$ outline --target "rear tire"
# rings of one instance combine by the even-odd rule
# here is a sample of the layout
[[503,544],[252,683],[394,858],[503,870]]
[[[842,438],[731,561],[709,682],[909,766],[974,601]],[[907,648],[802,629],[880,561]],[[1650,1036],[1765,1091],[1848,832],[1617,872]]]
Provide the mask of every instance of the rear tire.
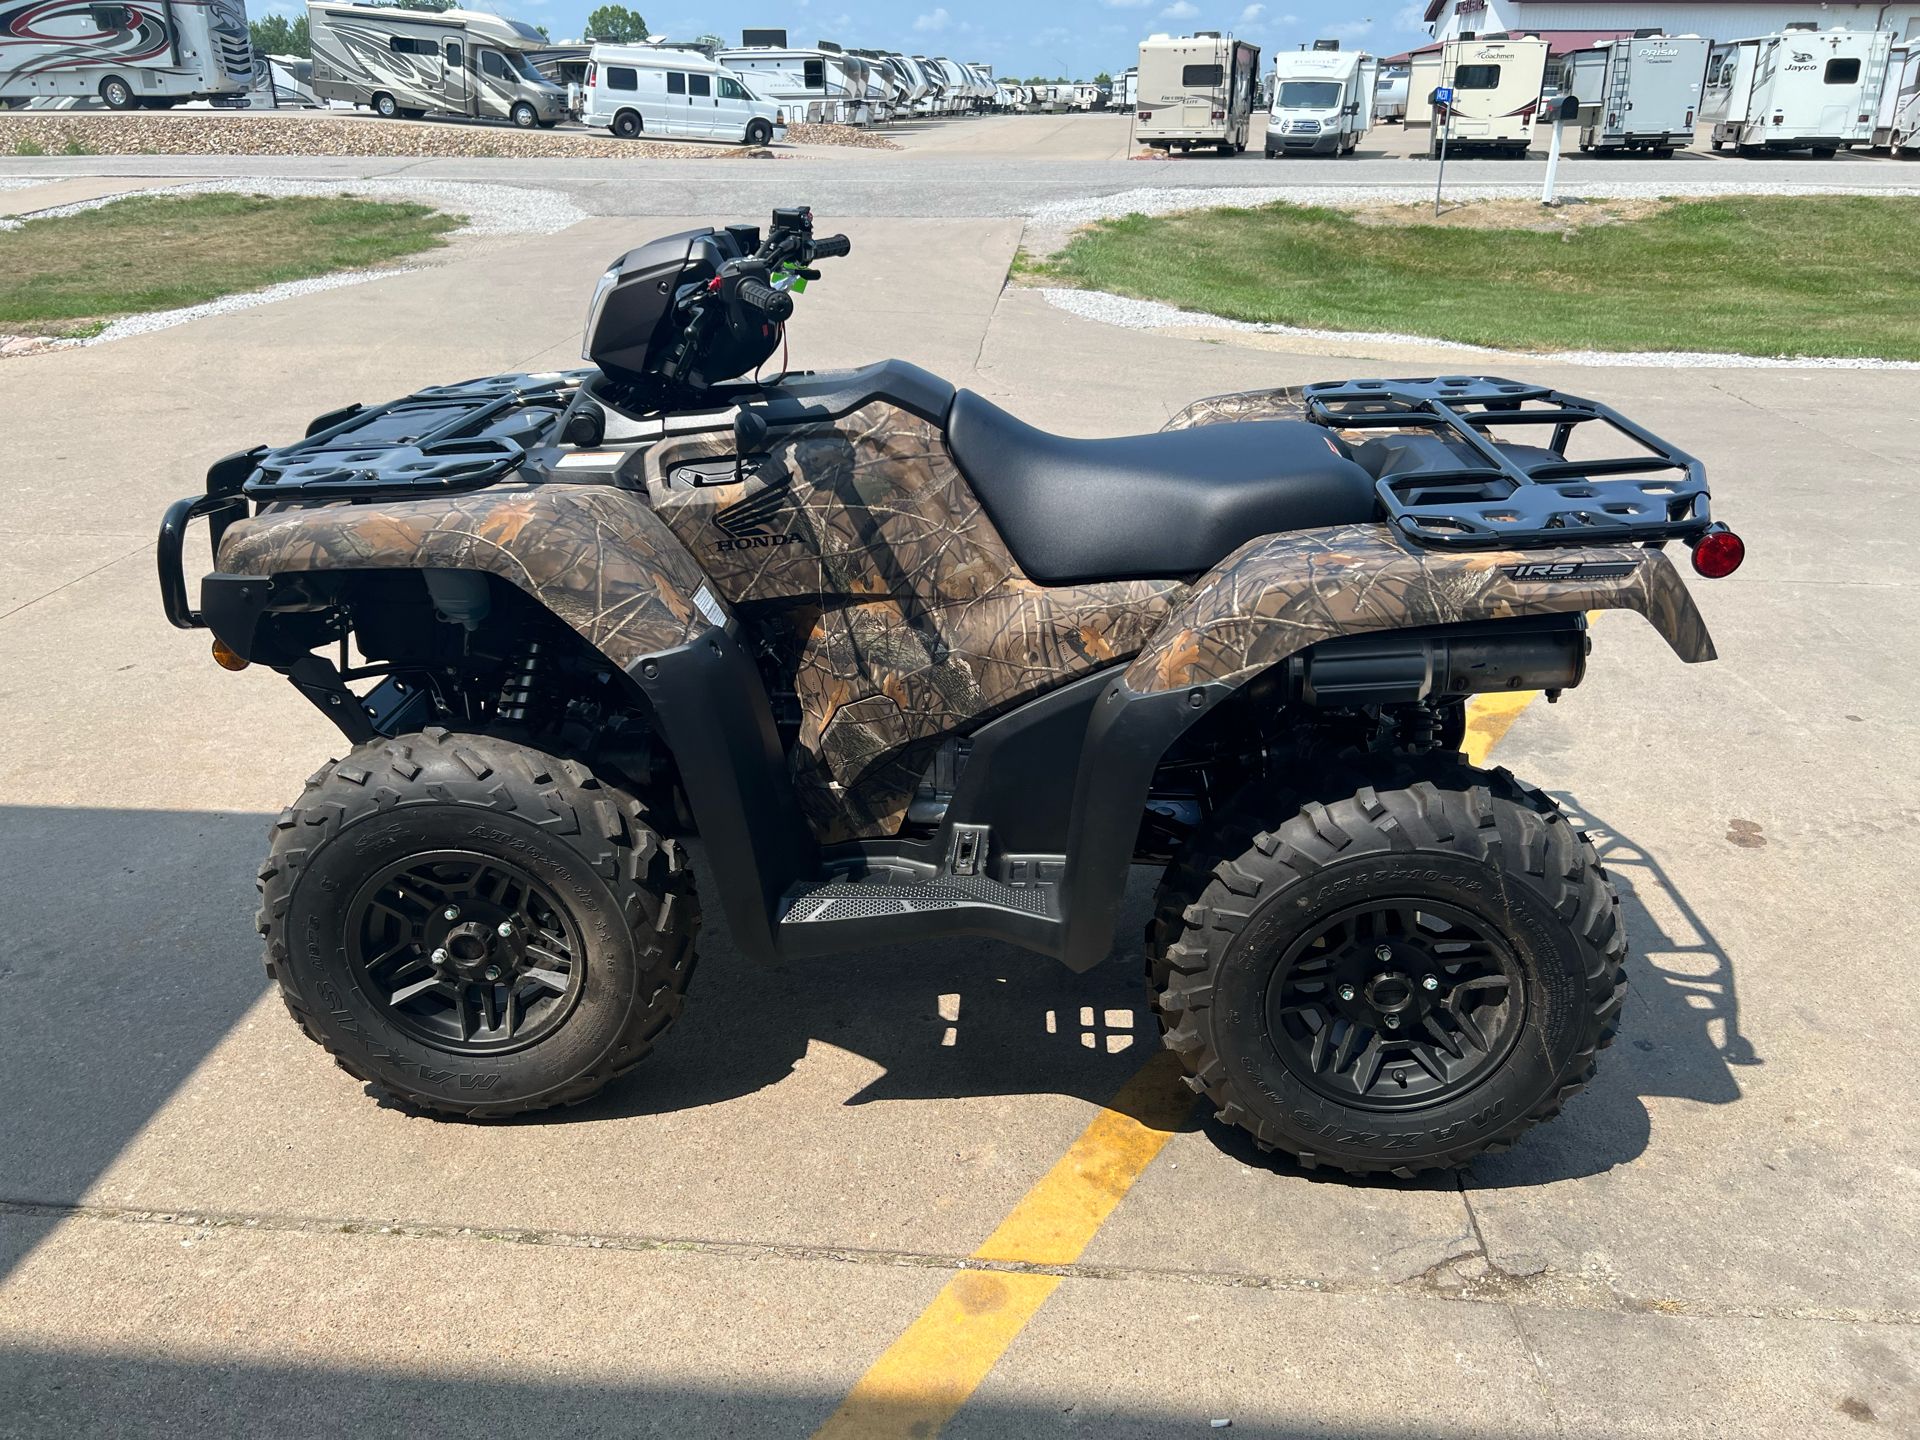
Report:
[[1826,146],[1812,147],[1811,152],[1814,158],[1823,159],[1835,158],[1838,153],[1838,147]]
[[134,109],[140,104],[129,82],[119,75],[110,75],[100,82],[98,93],[102,101],[110,110],[125,111]]
[[622,111],[615,118],[611,127],[612,133],[619,138],[632,139],[639,137],[643,132],[643,125],[640,115],[631,111]]
[[373,96],[372,107],[381,118],[392,119],[399,118],[402,112],[395,98],[391,95],[381,91]]
[[678,1015],[693,966],[698,910],[683,850],[651,829],[637,800],[600,782],[584,766],[493,737],[434,729],[397,739],[368,742],[312,776],[302,797],[276,819],[260,881],[267,968],[300,1028],[353,1076],[409,1109],[440,1116],[494,1118],[584,1100],[643,1058]]
[[1501,771],[1480,771],[1455,758],[1404,762],[1374,785],[1352,774],[1327,793],[1353,791],[1272,824],[1293,805],[1256,791],[1230,805],[1163,883],[1149,934],[1148,980],[1165,1039],[1222,1118],[1308,1166],[1405,1176],[1505,1149],[1529,1128],[1553,1116],[1592,1077],[1596,1053],[1613,1039],[1625,993],[1625,939],[1616,896],[1593,849],[1545,795]]

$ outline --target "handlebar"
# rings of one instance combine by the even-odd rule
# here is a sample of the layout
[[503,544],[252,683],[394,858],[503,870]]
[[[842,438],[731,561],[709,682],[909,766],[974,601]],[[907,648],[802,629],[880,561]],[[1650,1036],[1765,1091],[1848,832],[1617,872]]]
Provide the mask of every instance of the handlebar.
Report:
[[793,315],[794,305],[791,296],[750,277],[744,277],[738,283],[737,292],[740,302],[749,308],[757,310],[776,323],[784,322]]
[[814,240],[811,249],[814,258],[835,258],[850,255],[850,239],[845,234],[839,234]]

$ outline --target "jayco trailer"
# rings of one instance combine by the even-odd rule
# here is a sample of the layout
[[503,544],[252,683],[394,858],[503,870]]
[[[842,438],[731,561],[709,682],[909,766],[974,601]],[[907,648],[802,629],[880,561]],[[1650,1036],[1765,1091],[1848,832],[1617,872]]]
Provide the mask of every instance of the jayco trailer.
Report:
[[320,100],[337,100],[368,106],[384,117],[416,117],[432,112],[511,121],[520,128],[551,127],[566,114],[566,90],[538,74],[524,52],[545,46],[546,40],[529,26],[497,15],[453,9],[429,12],[308,0],[312,66],[311,87]]
[[1374,107],[1375,120],[1380,124],[1406,120],[1408,112],[1411,66],[1408,62],[1382,65],[1377,77]]
[[1642,34],[1603,42],[1572,55],[1567,66],[1568,87],[1580,104],[1580,146],[1583,151],[1635,150],[1666,157],[1691,144],[1700,109],[1711,42],[1701,37]]
[[1265,153],[1268,159],[1287,153],[1345,156],[1354,150],[1373,123],[1378,61],[1362,52],[1340,52],[1337,41],[1319,42],[1312,50],[1283,52],[1276,57],[1272,103],[1266,126]]
[[[1481,150],[1525,157],[1532,143],[1549,52],[1548,42],[1534,37],[1488,37],[1449,41],[1439,49],[1437,85],[1422,93],[1416,85],[1411,104],[1433,109],[1436,121],[1429,143],[1429,154],[1439,156],[1443,141],[1450,152]],[[1432,88],[1453,90],[1451,103],[1431,104]]]
[[1226,155],[1245,150],[1259,84],[1259,47],[1215,32],[1200,32],[1188,37],[1155,36],[1140,43],[1135,138],[1159,151],[1211,146]]
[[64,97],[98,97],[111,109],[168,108],[183,101],[242,97],[254,83],[254,65],[243,0],[161,0],[158,4],[94,3],[85,0],[0,0],[0,104]]
[[1894,47],[1891,53],[1887,78],[1883,88],[1872,140],[1875,149],[1887,148],[1897,157],[1914,148],[1920,139],[1920,43]]
[[1826,158],[1841,149],[1872,143],[1875,116],[1887,75],[1892,39],[1889,31],[1794,30],[1717,46],[1710,61],[1703,117],[1713,122],[1712,148],[1718,152],[1730,144],[1739,150],[1807,150]]

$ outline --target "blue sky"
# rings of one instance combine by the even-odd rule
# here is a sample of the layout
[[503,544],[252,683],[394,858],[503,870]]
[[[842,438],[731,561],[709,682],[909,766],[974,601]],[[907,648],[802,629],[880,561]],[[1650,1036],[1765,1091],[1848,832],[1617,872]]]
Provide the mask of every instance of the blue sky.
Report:
[[[722,0],[627,0],[655,33],[689,37],[710,31],[734,42],[743,27],[786,27],[794,44],[826,39],[848,45],[937,54],[993,64],[996,75],[1089,77],[1100,71],[1118,72],[1133,62],[1138,41],[1154,32],[1183,33],[1199,28],[1227,30],[1261,44],[1264,55],[1324,36],[1338,36],[1346,46],[1389,55],[1425,40],[1420,5],[1393,0],[1373,4],[1307,0],[987,0]],[[596,0],[462,0],[470,8],[483,8],[546,26],[556,38],[577,35]],[[301,14],[305,6],[283,0],[251,0],[254,13],[275,9]]]

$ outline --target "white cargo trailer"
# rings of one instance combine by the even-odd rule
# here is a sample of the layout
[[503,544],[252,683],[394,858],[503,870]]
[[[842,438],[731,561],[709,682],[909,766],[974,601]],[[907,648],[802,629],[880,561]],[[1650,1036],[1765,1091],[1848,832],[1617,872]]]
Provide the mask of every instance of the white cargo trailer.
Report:
[[1276,56],[1271,107],[1266,126],[1265,153],[1268,159],[1296,153],[1339,156],[1352,153],[1373,123],[1378,61],[1364,52],[1341,52],[1336,41],[1317,44],[1313,50],[1283,52]]
[[189,100],[219,100],[242,104],[256,76],[243,0],[163,0],[159,4],[92,3],[88,0],[0,0],[0,105],[96,97],[112,109],[165,108]]
[[1213,31],[1183,37],[1156,35],[1141,43],[1137,71],[1136,140],[1163,151],[1211,147],[1226,155],[1245,150],[1259,87],[1259,47]]
[[[1449,153],[1489,152],[1525,158],[1533,140],[1549,52],[1548,43],[1536,37],[1489,36],[1448,41],[1438,50],[1436,83],[1425,90],[1418,89],[1423,67],[1416,63],[1412,105],[1430,109],[1434,118],[1428,153],[1437,158],[1444,145]],[[1434,90],[1452,90],[1452,101],[1435,105],[1431,97]]]
[[1877,149],[1889,149],[1896,158],[1920,146],[1920,43],[1899,45],[1893,48],[1877,114],[1872,144]]
[[1709,66],[1703,118],[1713,123],[1711,146],[1717,152],[1730,145],[1741,151],[1806,149],[1823,158],[1855,145],[1870,145],[1888,68],[1893,37],[1886,31],[1795,30],[1716,45]]
[[1644,33],[1603,42],[1571,55],[1566,65],[1567,87],[1580,103],[1580,144],[1582,151],[1646,151],[1663,158],[1692,143],[1701,107],[1711,42],[1703,37]]

